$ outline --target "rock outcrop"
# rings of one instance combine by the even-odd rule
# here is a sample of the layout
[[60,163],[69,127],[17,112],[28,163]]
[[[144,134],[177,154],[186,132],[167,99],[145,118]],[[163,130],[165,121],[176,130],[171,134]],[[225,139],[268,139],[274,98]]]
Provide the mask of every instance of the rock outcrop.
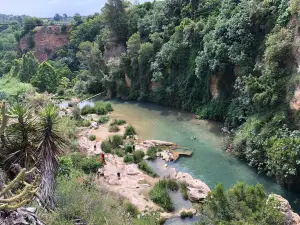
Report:
[[67,27],[65,32],[61,32],[61,26],[57,26],[53,25],[54,26],[40,26],[36,27],[33,31],[33,34],[27,34],[23,37],[21,39],[19,43],[19,47],[24,54],[28,49],[28,39],[30,35],[33,35],[34,45],[33,52],[40,62],[47,61],[49,57],[51,57],[56,51],[60,47],[68,45],[69,41],[70,32],[70,28],[68,27]]
[[180,182],[184,182],[187,184],[188,192],[188,196],[190,201],[194,202],[198,202],[204,200],[207,195],[210,190],[210,189],[205,183],[198,179],[194,179],[190,174],[181,172],[177,172],[175,168],[169,168],[168,171],[168,177],[172,179],[175,179]]
[[280,202],[280,208],[281,212],[285,215],[285,224],[290,225],[300,225],[300,216],[298,214],[294,213],[288,201],[281,196],[280,195],[272,194],[268,196],[270,197],[269,198],[273,197]]

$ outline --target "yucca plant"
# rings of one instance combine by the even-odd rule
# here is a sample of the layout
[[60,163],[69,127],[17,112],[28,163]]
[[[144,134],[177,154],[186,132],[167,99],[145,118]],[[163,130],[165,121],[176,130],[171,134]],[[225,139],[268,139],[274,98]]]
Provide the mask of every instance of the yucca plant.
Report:
[[24,105],[18,103],[10,108],[9,113],[12,117],[15,117],[15,121],[6,128],[5,132],[5,136],[7,141],[8,147],[8,153],[5,161],[9,164],[16,163],[20,164],[23,167],[27,168],[31,168],[36,162],[36,147],[37,141],[36,137],[37,129],[37,124],[33,115],[31,111]]
[[54,208],[55,177],[57,171],[59,166],[58,161],[58,156],[62,151],[64,144],[64,140],[62,136],[58,130],[58,114],[56,108],[53,104],[49,104],[43,109],[40,114],[40,121],[38,130],[39,132],[38,140],[39,138],[38,151],[38,157],[39,167],[41,171],[41,175],[40,194],[44,202],[48,204],[50,208]]

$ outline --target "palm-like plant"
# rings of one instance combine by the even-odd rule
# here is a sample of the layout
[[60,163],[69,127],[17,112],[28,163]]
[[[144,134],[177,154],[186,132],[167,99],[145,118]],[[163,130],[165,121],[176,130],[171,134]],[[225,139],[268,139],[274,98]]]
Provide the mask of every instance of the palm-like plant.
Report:
[[15,118],[14,122],[7,127],[5,131],[8,149],[8,154],[6,160],[9,164],[16,163],[20,164],[22,167],[29,168],[35,164],[36,160],[36,146],[35,148],[37,142],[36,138],[37,126],[35,119],[32,115],[31,111],[23,104],[16,104],[10,108],[9,113],[10,116]]
[[57,128],[58,122],[58,114],[56,109],[53,104],[48,105],[42,110],[40,115],[41,119],[39,126],[39,136],[38,155],[39,167],[41,171],[41,182],[40,186],[41,192],[41,196],[45,203],[46,203],[52,208],[54,208],[54,203],[55,181],[55,177],[58,167],[58,161],[57,157],[62,151],[64,144],[64,140],[60,134]]

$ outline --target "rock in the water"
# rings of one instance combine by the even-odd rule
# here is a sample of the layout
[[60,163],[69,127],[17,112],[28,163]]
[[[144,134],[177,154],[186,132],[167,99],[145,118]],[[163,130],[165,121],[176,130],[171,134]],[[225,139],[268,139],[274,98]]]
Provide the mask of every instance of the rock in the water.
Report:
[[196,215],[197,211],[196,209],[192,208],[186,209],[188,208],[182,208],[178,213],[177,217],[178,216],[181,216],[182,211],[183,212],[188,213],[192,213],[190,214]]
[[157,140],[147,140],[142,143],[147,144],[161,146],[171,146],[175,145],[174,143],[170,142],[163,141]]
[[198,202],[204,200],[206,198],[207,194],[206,192],[203,192],[203,190],[195,188],[192,188],[188,187],[188,197],[190,201],[194,202]]
[[300,225],[300,216],[292,211],[291,207],[288,201],[281,196],[280,195],[272,194],[270,194],[268,199],[269,201],[269,198],[273,197],[280,202],[280,210],[285,216],[285,224],[290,225]]
[[173,160],[173,156],[171,152],[167,150],[163,150],[165,151],[158,152],[157,155],[156,153],[157,157],[159,157],[168,162]]

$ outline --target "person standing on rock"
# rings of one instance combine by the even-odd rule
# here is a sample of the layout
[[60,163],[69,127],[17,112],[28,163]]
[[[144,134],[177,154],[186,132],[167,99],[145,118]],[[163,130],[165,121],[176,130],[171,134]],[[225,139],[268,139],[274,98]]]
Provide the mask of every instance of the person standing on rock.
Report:
[[101,156],[102,164],[105,165],[106,164],[105,159],[105,155],[102,151]]

